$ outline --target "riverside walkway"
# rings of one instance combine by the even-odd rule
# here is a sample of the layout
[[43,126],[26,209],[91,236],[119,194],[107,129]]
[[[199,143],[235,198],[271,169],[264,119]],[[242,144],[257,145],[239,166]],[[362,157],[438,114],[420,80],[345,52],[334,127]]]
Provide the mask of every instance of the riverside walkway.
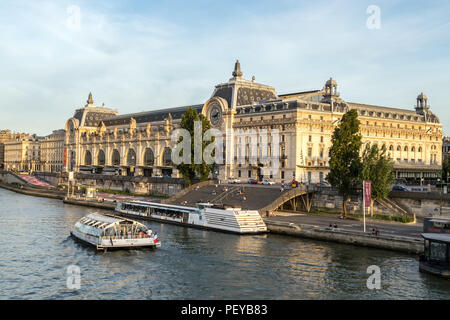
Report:
[[[337,224],[338,230],[340,229],[353,232],[363,232],[363,221],[351,218],[341,219],[336,216],[309,214],[287,214],[279,213],[281,214],[263,219],[267,222],[290,223],[297,225],[307,225],[322,228],[327,228],[331,224]],[[374,220],[366,218],[366,233],[371,233],[373,228],[379,229],[380,235],[394,235],[413,238],[417,239],[421,239],[421,235],[423,228],[423,224],[421,223],[409,224],[379,220]]]
[[[275,233],[305,238],[336,242],[383,249],[419,254],[423,253],[423,240],[420,235],[423,227],[422,223],[406,224],[376,220],[366,220],[366,232],[363,231],[363,221],[348,218],[344,219],[337,217],[321,215],[291,214],[278,213],[280,215],[263,218],[266,224],[271,233]],[[380,232],[376,235],[371,232],[374,227]],[[330,228],[330,224],[334,227]]]

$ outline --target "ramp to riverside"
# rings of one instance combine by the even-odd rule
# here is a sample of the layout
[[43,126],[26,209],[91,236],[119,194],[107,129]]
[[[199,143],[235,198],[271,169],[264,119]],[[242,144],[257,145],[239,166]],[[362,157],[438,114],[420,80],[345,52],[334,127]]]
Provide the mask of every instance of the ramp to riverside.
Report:
[[41,187],[45,187],[47,188],[52,186],[48,183],[34,176],[26,175],[20,175],[19,177],[21,178],[30,184],[30,185],[35,186]]
[[281,191],[279,186],[252,185],[244,184],[215,184],[202,186],[193,189],[181,197],[173,200],[169,199],[165,203],[190,206],[194,206],[198,203],[204,202],[208,202],[221,205],[222,204],[233,206],[238,206],[245,210],[258,210],[261,214],[267,211],[275,210],[286,201],[297,195],[305,194],[305,191],[299,188]]

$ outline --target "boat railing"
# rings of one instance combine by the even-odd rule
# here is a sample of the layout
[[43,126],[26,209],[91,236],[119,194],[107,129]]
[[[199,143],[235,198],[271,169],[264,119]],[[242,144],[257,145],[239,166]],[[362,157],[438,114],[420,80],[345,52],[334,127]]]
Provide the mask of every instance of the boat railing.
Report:
[[104,240],[118,240],[135,239],[147,239],[152,238],[148,236],[134,235],[125,235],[123,236],[102,236],[101,239]]

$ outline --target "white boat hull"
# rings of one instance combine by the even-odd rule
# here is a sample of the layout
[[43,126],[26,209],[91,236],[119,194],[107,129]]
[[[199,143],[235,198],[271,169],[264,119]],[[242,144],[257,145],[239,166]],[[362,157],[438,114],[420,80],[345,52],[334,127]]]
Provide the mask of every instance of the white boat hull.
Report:
[[154,248],[162,246],[160,242],[154,242],[153,238],[148,238],[120,239],[116,239],[108,238],[110,239],[100,238],[96,237],[82,233],[74,229],[71,230],[71,235],[75,238],[83,242],[93,246],[98,250],[111,249],[136,248],[140,248],[149,247]]
[[267,232],[267,227],[257,211],[233,209],[225,209],[207,208],[200,210],[193,208],[180,206],[176,207],[168,205],[149,203],[139,203],[140,206],[146,205],[155,207],[158,206],[163,212],[165,208],[172,210],[190,211],[187,216],[166,216],[157,211],[151,213],[149,210],[141,211],[135,211],[122,208],[120,202],[116,208],[116,212],[126,217],[150,220],[181,225],[186,226],[219,231],[241,234],[258,234]]

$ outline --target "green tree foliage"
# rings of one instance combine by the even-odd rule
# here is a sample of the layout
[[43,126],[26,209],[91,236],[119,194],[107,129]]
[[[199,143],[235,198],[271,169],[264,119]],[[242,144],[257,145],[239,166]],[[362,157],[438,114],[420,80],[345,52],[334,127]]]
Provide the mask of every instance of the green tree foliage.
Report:
[[[185,180],[187,186],[189,186],[194,178],[198,175],[201,179],[203,181],[208,179],[209,174],[212,170],[211,165],[206,164],[202,158],[202,164],[194,164],[194,125],[195,121],[202,121],[202,133],[200,139],[202,139],[202,155],[205,148],[208,143],[203,141],[203,136],[206,131],[211,128],[211,124],[209,120],[204,116],[202,114],[198,115],[196,111],[191,107],[189,107],[182,117],[180,125],[190,133],[191,139],[191,163],[181,163],[176,166]],[[181,136],[178,142],[182,140]],[[180,154],[181,156],[183,151],[182,150]]]
[[339,190],[343,198],[343,216],[345,217],[347,213],[346,205],[345,204],[349,197],[352,190],[356,187],[360,180],[359,179],[361,168],[360,149],[362,144],[360,130],[359,128],[360,124],[356,110],[351,110],[343,115],[338,126],[334,130],[332,138],[332,146],[329,152],[330,161],[329,162],[330,171],[327,176],[327,181],[333,186]]
[[[202,163],[197,165],[196,170],[198,173],[200,177],[201,181],[206,181],[208,178],[211,171],[212,173],[213,166],[210,164],[206,164],[204,160],[203,159]],[[202,137],[205,132],[211,128],[211,124],[209,120],[202,114],[198,115],[202,123]],[[214,136],[212,140],[213,141],[209,142],[202,141],[202,155],[206,146],[214,141]]]
[[447,156],[443,162],[442,165],[442,181],[445,182],[450,182],[450,180],[446,180],[448,179],[446,178],[450,176],[450,156]]
[[371,215],[373,215],[373,202],[378,199],[383,199],[387,197],[391,188],[394,178],[393,170],[394,166],[394,162],[389,157],[385,145],[383,145],[381,149],[375,144],[364,150],[362,158],[362,168],[360,177],[361,181],[367,180],[371,181]]

